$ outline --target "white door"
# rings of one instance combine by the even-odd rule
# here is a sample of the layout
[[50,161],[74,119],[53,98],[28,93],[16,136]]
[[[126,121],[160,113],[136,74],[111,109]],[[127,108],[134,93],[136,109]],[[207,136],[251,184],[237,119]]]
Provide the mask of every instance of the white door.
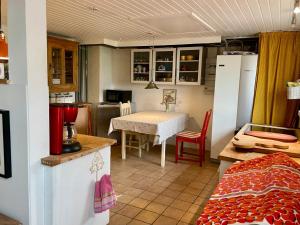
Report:
[[241,76],[240,74],[239,94],[238,106],[237,115],[237,121],[236,128],[238,129],[245,125],[246,123],[250,123],[251,121],[253,105],[254,95],[256,77],[257,65],[258,55],[250,55],[246,56],[242,56]]
[[241,65],[242,55],[218,55],[217,58],[216,77],[215,84],[214,103],[213,110],[212,131],[211,154],[211,158],[217,159],[219,154],[223,149],[228,142],[233,138],[236,126],[239,86]]

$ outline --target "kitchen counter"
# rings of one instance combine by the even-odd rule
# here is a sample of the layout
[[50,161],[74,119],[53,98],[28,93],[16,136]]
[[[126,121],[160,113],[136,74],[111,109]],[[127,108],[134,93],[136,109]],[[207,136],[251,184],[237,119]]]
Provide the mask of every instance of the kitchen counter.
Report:
[[[95,182],[99,180],[104,175],[110,175],[111,147],[116,141],[112,139],[82,135],[78,135],[78,141],[82,144],[82,149],[77,152],[58,155],[52,155],[41,159],[43,166],[44,164],[45,209],[46,213],[45,218],[45,225],[105,225],[109,223],[109,210],[95,214],[93,208],[94,200]],[[97,164],[98,169],[97,171],[93,170]]]
[[105,138],[78,134],[78,140],[82,146],[81,150],[77,152],[64,154],[60,155],[52,155],[45,157],[41,159],[41,163],[44,165],[52,167],[72,160],[82,157],[104,148],[112,145],[116,143],[116,140],[112,139]]
[[3,225],[21,225],[21,223],[4,215],[0,213],[0,224]]
[[[229,141],[229,142],[220,153],[218,158],[221,160],[220,167],[220,178],[222,177],[226,169],[233,163],[237,161],[243,161],[252,159],[266,155],[266,154],[254,152],[240,152],[236,151],[234,145],[233,147],[232,141],[235,139],[233,139]],[[246,124],[238,133],[236,136],[241,135],[242,135],[249,124]],[[300,164],[300,158],[293,158],[296,162]]]

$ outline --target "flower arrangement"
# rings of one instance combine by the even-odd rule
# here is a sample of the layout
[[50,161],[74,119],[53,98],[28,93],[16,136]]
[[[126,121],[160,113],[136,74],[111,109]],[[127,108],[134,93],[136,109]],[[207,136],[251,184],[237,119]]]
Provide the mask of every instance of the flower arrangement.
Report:
[[164,101],[160,104],[164,104],[165,106],[165,111],[168,112],[169,110],[169,104],[173,102],[174,102],[175,98],[174,100],[174,96],[173,98],[170,94],[166,94],[168,95],[164,95],[163,100]]

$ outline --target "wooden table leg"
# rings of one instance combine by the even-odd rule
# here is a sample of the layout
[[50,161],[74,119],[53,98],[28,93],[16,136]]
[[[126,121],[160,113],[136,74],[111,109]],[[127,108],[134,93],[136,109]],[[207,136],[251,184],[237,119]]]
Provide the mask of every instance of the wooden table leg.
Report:
[[161,167],[165,167],[165,158],[166,144],[166,140],[164,140],[163,142],[162,140],[161,153]]
[[121,137],[122,135],[121,145],[123,146],[121,147],[122,149],[121,148],[122,154],[122,159],[125,160],[126,158],[126,134],[125,130],[122,130],[121,134],[122,133]]
[[150,135],[147,135],[147,140],[146,149],[148,153],[149,151],[149,147]]
[[138,155],[140,159],[142,156],[142,135],[138,135],[138,152],[139,150]]

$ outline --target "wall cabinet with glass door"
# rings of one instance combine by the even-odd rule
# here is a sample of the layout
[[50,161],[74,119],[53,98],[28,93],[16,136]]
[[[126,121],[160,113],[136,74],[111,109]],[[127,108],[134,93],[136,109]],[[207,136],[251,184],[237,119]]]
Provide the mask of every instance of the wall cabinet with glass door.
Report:
[[133,49],[131,52],[131,82],[134,83],[145,83],[145,84],[149,82],[151,78],[152,64],[152,53],[151,49]]
[[175,67],[176,61],[176,48],[155,48],[153,54],[153,78],[156,83],[161,84],[175,84],[175,71],[176,65]]
[[202,57],[203,51],[203,47],[180,47],[182,48],[177,48],[177,65],[176,80],[176,84],[181,85],[200,85],[201,83]]
[[50,92],[72,92],[78,90],[78,43],[76,42],[52,37],[48,37],[48,83]]

